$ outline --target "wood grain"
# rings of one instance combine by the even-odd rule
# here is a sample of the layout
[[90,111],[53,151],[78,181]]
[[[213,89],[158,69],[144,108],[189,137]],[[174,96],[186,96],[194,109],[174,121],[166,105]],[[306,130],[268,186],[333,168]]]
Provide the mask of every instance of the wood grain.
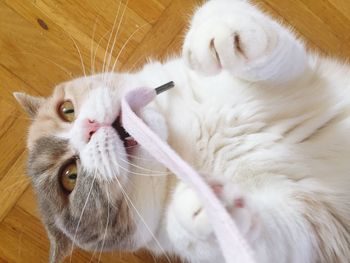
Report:
[[[116,69],[134,69],[142,65],[149,57],[163,59],[180,51],[188,19],[194,8],[204,1],[198,0],[98,0],[81,1],[75,0],[64,1],[47,0],[2,0],[0,4],[0,202],[0,262],[47,262],[49,244],[36,207],[35,197],[24,171],[26,158],[25,139],[29,120],[18,106],[12,96],[13,91],[23,91],[36,95],[49,95],[56,84],[84,74],[82,66],[88,75],[94,70],[100,73],[104,61],[110,61],[109,70],[117,59]],[[350,0],[254,0],[261,8],[286,24],[292,26],[311,49],[316,49],[325,54],[345,59],[350,58]],[[143,251],[131,254],[125,253],[102,253],[101,258],[98,253],[93,254],[77,250],[72,257],[72,262],[125,262],[137,263],[166,262]],[[119,26],[115,44],[112,45],[114,36],[108,41],[115,22],[114,33]]]

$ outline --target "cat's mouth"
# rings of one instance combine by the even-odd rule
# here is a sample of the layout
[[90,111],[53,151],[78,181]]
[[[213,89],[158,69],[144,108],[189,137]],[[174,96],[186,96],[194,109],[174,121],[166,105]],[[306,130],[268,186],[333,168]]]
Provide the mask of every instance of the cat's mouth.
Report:
[[123,128],[120,117],[116,117],[118,118],[112,123],[112,127],[115,129],[118,134],[120,138],[123,142],[126,149],[133,147],[137,145],[137,141]]

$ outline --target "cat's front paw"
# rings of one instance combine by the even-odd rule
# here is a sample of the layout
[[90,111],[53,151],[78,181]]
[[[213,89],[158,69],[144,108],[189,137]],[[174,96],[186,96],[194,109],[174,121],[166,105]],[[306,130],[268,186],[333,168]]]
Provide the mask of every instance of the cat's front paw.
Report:
[[201,262],[205,263],[214,262],[224,262],[218,246],[214,237],[212,227],[204,211],[201,203],[193,190],[182,183],[177,186],[173,195],[173,199],[168,209],[166,225],[168,235],[175,250],[186,260],[190,262]]
[[[215,237],[212,225],[202,204],[193,190],[181,182],[177,187],[174,193],[172,202],[170,204],[167,215],[167,229],[168,235],[175,249],[186,259],[190,261],[201,262],[224,262],[219,246]],[[259,224],[258,217],[251,203],[247,197],[237,190],[236,186],[230,183],[225,184],[214,182],[209,184],[227,209],[244,237],[251,241],[255,240]]]
[[174,198],[172,204],[172,208],[173,216],[180,228],[182,228],[184,232],[195,239],[199,239],[204,240],[208,238],[212,233],[212,229],[211,225],[203,208],[202,204],[193,190],[185,184],[181,183],[178,186],[174,194]]
[[278,38],[277,32],[274,28],[274,23],[264,15],[245,2],[237,1],[210,1],[197,11],[185,40],[183,48],[183,56],[188,66],[192,69],[206,75],[211,75],[216,74],[225,69],[236,75],[240,75],[240,69],[248,66],[250,62],[255,61],[269,53],[276,46],[276,42]]
[[[177,189],[175,194],[176,194],[173,204],[175,220],[178,222],[180,227],[188,234],[196,239],[208,242],[214,240],[214,234],[212,226],[207,215],[207,213],[202,204],[193,190],[182,183]],[[251,239],[255,239],[259,226],[259,222],[257,212],[252,205],[251,200],[240,191],[237,186],[232,183],[228,182],[225,183],[211,182],[210,186],[226,208],[239,229],[243,235]]]

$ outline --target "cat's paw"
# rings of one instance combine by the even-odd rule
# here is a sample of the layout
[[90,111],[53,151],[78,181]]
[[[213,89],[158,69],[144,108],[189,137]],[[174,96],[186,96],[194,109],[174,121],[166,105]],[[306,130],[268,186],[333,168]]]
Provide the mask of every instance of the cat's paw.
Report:
[[208,236],[212,235],[212,228],[204,210],[201,203],[196,194],[191,188],[181,182],[176,189],[174,194],[174,198],[172,204],[172,208],[173,218],[181,229],[188,235],[196,239],[206,240]]
[[[189,261],[204,262],[224,262],[219,246],[215,237],[212,225],[202,204],[193,190],[181,182],[177,187],[173,195],[173,199],[168,209],[167,218],[167,233],[174,247],[183,257]],[[220,184],[216,182],[211,184],[212,188],[229,212],[244,237],[249,241],[254,241],[256,236],[259,225],[258,217],[255,212],[248,198],[239,191],[231,184]]]
[[185,61],[190,68],[205,75],[211,75],[216,74],[225,69],[238,76],[241,69],[247,66],[252,62],[270,53],[276,45],[278,34],[275,23],[270,19],[247,3],[240,1],[229,1],[221,0],[219,1],[210,1],[197,11],[185,40],[183,48],[183,56]]
[[[182,183],[176,190],[176,196],[173,203],[174,213],[174,217],[184,231],[196,239],[208,242],[209,241],[214,240],[214,233],[206,211],[203,207],[202,204],[193,190]],[[243,194],[233,183],[226,183],[224,184],[216,182],[209,183],[213,190],[226,208],[242,234],[250,239],[255,239],[259,226],[257,214],[248,197]]]

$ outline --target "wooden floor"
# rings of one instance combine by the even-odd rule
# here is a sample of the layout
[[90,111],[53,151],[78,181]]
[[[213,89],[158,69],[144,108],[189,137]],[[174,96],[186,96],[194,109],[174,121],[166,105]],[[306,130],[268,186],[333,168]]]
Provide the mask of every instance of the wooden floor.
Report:
[[[96,70],[100,70],[104,55],[108,48],[108,38],[116,18],[115,29],[119,28],[116,44],[113,49],[112,59],[118,58],[118,69],[127,69],[136,68],[144,62],[147,57],[163,58],[180,50],[186,20],[200,0],[136,0],[122,1],[121,6],[119,0],[71,0],[67,1],[47,0],[1,0],[0,5],[0,262],[46,262],[48,255],[48,240],[39,219],[32,190],[24,173],[26,156],[25,145],[26,130],[29,123],[11,95],[15,91],[25,91],[32,94],[47,95],[51,93],[51,88],[58,83],[83,74],[82,64],[76,47],[79,47],[87,75],[91,70],[91,54],[97,50],[95,66]],[[265,10],[274,16],[295,27],[297,32],[305,39],[309,47],[330,55],[345,58],[350,58],[350,0],[265,0],[256,2]],[[132,254],[112,253],[102,254],[100,262],[163,262],[144,252]],[[80,251],[76,251],[71,262],[99,262],[99,255],[93,255]]]

